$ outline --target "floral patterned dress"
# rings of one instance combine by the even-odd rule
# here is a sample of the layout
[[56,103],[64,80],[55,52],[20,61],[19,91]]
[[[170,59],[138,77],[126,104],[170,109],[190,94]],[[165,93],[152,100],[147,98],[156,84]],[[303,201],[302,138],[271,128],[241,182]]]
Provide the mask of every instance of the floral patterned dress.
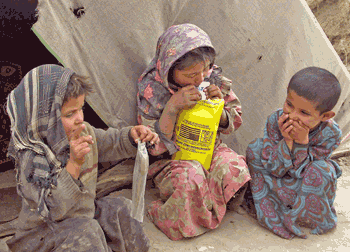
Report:
[[311,234],[321,234],[335,227],[337,222],[336,214],[333,204],[335,198],[337,181],[342,172],[338,164],[329,158],[333,151],[340,144],[341,132],[337,124],[332,120],[323,122],[315,129],[309,133],[309,145],[295,144],[290,152],[279,130],[278,121],[284,110],[280,109],[268,117],[263,137],[255,140],[249,144],[247,151],[247,162],[252,176],[251,189],[259,223],[281,237],[289,239],[295,236],[306,238],[305,234],[301,231],[299,224],[312,228]]
[[214,66],[207,77],[207,81],[219,87],[224,96],[224,109],[230,124],[227,128],[219,127],[214,150],[211,166],[209,170],[205,170],[201,164],[197,161],[172,160],[168,158],[160,158],[165,152],[171,155],[180,149],[175,142],[175,133],[170,141],[160,132],[159,121],[165,106],[173,94],[179,90],[177,86],[168,82],[168,72],[174,62],[186,53],[198,47],[204,46],[213,47],[207,34],[195,25],[189,24],[183,24],[170,27],[159,39],[155,57],[139,79],[138,84],[138,123],[148,126],[160,136],[161,142],[150,151],[151,155],[158,156],[158,160],[150,166],[149,175],[153,177],[155,183],[160,193],[160,199],[151,203],[147,208],[148,216],[170,239],[174,240],[201,235],[209,230],[217,228],[226,213],[226,204],[235,194],[241,188],[250,180],[248,168],[245,161],[245,157],[238,154],[226,146],[220,139],[220,133],[227,134],[233,133],[242,123],[240,102],[232,90],[232,81],[221,75],[221,68]]

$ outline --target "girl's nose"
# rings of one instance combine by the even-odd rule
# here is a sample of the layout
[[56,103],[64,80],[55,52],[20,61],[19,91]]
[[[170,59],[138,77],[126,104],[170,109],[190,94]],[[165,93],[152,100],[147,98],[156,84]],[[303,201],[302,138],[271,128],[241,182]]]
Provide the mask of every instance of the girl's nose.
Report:
[[205,78],[204,73],[201,73],[201,75],[200,73],[196,79],[195,83],[196,85],[200,85],[204,80],[204,76]]

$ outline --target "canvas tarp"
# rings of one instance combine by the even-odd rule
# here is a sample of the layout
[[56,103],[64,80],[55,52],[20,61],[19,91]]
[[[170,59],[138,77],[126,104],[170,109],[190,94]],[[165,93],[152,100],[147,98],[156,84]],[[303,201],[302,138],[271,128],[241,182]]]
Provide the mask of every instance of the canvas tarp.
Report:
[[[158,37],[171,25],[183,23],[192,23],[200,27],[208,33],[218,53],[216,63],[222,67],[225,75],[233,81],[233,89],[241,100],[243,113],[243,124],[233,136],[225,137],[225,142],[240,154],[244,154],[248,143],[256,137],[262,136],[264,125],[268,115],[282,106],[286,96],[286,87],[291,76],[297,71],[307,66],[319,66],[327,69],[337,76],[342,86],[342,92],[340,100],[335,109],[337,113],[336,120],[342,129],[344,140],[350,131],[349,118],[346,111],[350,108],[349,93],[350,78],[349,74],[304,0],[209,0],[205,1],[195,0],[152,0],[148,1],[136,0],[125,1],[117,0],[39,0],[39,19],[33,29],[41,40],[63,65],[81,74],[90,76],[95,85],[97,92],[87,98],[89,104],[108,126],[119,127],[136,124],[136,87],[137,79],[154,56]],[[338,150],[338,154],[345,153],[350,149],[345,140]]]

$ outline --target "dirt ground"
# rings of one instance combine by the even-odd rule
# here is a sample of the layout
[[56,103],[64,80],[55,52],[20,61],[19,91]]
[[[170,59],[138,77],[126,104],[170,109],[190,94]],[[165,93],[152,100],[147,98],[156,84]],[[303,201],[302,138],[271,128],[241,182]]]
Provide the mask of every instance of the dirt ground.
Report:
[[[237,211],[228,211],[221,224],[217,229],[195,238],[188,239],[177,241],[170,241],[145,215],[143,225],[145,231],[151,242],[151,247],[150,252],[163,251],[189,251],[224,252],[239,251],[243,252],[268,251],[294,252],[301,251],[325,251],[342,252],[347,251],[350,246],[350,210],[348,194],[350,187],[350,156],[336,159],[343,169],[343,174],[338,181],[337,195],[335,201],[335,207],[338,217],[338,225],[336,229],[326,234],[320,235],[315,235],[309,234],[310,230],[305,228],[304,232],[309,235],[307,239],[295,238],[288,240],[279,237],[259,225],[255,219],[250,216],[241,208]],[[146,205],[157,198],[157,191],[147,182],[145,201]],[[124,196],[131,199],[131,188],[111,193],[115,196]],[[0,240],[0,251],[4,251],[4,242],[11,237],[7,237]]]
[[[288,240],[279,237],[259,225],[256,220],[251,217],[242,209],[235,211],[228,211],[221,224],[217,229],[195,238],[188,239],[177,241],[171,241],[145,216],[143,225],[145,231],[151,242],[151,247],[150,252],[165,251],[187,251],[225,252],[236,251],[246,252],[265,251],[295,252],[300,251],[325,251],[342,252],[347,251],[350,246],[350,210],[348,194],[350,187],[350,157],[344,157],[337,160],[343,170],[343,174],[338,181],[338,187],[335,205],[338,217],[338,227],[327,234],[319,235],[308,234],[310,230],[305,228],[304,232],[309,235],[307,239],[295,238]],[[146,205],[157,198],[157,192],[148,182],[146,192]],[[117,196],[124,196],[131,199],[131,189],[125,189],[111,194]],[[0,251],[4,251],[4,242],[11,237],[7,237],[0,240]]]
[[[195,238],[176,241],[171,241],[145,217],[144,220],[144,229],[151,242],[151,252],[160,251],[218,251],[222,252],[229,251],[279,251],[283,252],[310,251],[333,251],[340,252],[347,251],[350,246],[350,209],[348,193],[347,189],[350,189],[350,157],[342,157],[337,159],[343,170],[343,174],[338,181],[338,188],[335,202],[338,218],[338,225],[336,229],[324,235],[308,235],[308,239],[295,238],[291,240],[282,239],[262,227],[242,209],[235,211],[228,211],[222,223],[217,229]],[[340,57],[350,71],[350,0],[306,0],[329,39]],[[152,188],[148,183],[146,193],[146,205],[155,199],[157,194],[156,189]],[[113,193],[114,196],[121,195],[131,198],[131,189],[126,189]],[[4,251],[4,242],[11,237],[0,238],[0,251]],[[306,234],[311,230],[305,229]]]

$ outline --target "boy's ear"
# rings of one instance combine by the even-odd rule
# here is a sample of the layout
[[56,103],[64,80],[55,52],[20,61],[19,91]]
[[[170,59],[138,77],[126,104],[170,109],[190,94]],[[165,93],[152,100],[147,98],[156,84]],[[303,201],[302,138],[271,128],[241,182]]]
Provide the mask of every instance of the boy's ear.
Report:
[[321,121],[326,121],[334,117],[335,116],[335,112],[331,111],[326,111],[328,112],[324,112],[322,115],[322,117]]

